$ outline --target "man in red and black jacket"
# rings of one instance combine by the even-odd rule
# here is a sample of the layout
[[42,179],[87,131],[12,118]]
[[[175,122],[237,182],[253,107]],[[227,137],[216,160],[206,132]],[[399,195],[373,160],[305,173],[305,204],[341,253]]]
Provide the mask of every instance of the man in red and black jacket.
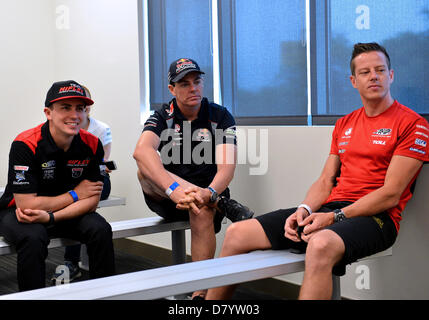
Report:
[[92,105],[93,101],[85,96],[85,91],[77,82],[70,80],[54,83],[47,93],[44,111],[47,121],[43,124],[19,134],[12,143],[9,158],[8,182],[4,193],[0,200],[0,233],[7,241],[15,246],[18,254],[17,265],[18,286],[20,291],[45,287],[45,260],[48,254],[49,239],[55,237],[64,237],[74,239],[86,244],[88,249],[90,272],[90,277],[95,278],[113,275],[115,271],[111,226],[95,210],[98,204],[103,185],[104,166],[103,162],[104,150],[98,138],[80,128],[80,124],[85,116],[86,105]]

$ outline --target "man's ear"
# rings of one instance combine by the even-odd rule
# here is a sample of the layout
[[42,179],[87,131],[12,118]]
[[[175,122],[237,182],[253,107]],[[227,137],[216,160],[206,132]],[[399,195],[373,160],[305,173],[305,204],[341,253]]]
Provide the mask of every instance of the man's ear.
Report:
[[389,74],[390,80],[390,84],[392,84],[394,80],[394,70],[392,69],[390,69]]
[[170,84],[169,83],[168,88],[171,94],[175,97],[176,96],[175,93],[175,86],[174,86]]
[[354,88],[357,88],[356,81],[356,77],[353,75],[351,75],[350,78],[351,83]]
[[51,108],[45,107],[44,110],[44,112],[46,116],[47,120],[51,120],[51,116],[52,110]]

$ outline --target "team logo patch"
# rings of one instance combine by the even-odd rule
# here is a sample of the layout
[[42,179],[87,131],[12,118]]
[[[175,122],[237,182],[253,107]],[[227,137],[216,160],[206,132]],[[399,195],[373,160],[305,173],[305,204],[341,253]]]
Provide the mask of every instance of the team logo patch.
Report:
[[15,171],[28,171],[29,169],[29,167],[27,166],[19,165],[15,165],[14,168]]
[[[13,185],[28,185],[29,183],[26,179],[25,173],[28,169],[28,166],[27,169],[15,172],[15,181],[13,181]],[[19,166],[18,167],[19,169]]]
[[204,128],[205,129],[199,129],[199,130],[196,136],[196,141],[203,141],[210,142],[211,140],[211,134],[209,130]]
[[13,181],[13,184],[16,185],[22,185],[29,184],[29,182],[24,180],[26,180],[25,171],[26,173],[29,169],[29,166],[19,165],[14,165],[15,175],[15,181]]
[[54,179],[54,169],[48,169],[43,171],[43,179],[47,180],[52,179]]
[[373,134],[377,135],[382,136],[390,135],[392,131],[392,129],[388,128],[382,128],[377,130],[373,133]]
[[76,166],[88,166],[90,162],[91,161],[87,159],[85,160],[68,160],[67,165],[67,166],[71,167]]
[[426,127],[422,125],[416,125],[416,127],[424,130],[429,131],[429,129]]
[[22,171],[20,172],[16,172],[15,177],[16,181],[19,183],[26,179],[25,176],[24,172]]
[[411,151],[416,152],[424,155],[425,154],[427,153],[425,151],[414,148],[413,149],[412,147],[408,149]]
[[416,131],[415,134],[418,135],[425,136],[423,137],[429,138],[429,135],[426,134],[422,132],[418,131]]
[[44,169],[55,167],[56,163],[55,160],[51,160],[49,161],[48,161],[44,163],[43,162],[41,166],[43,170]]
[[415,144],[423,147],[426,147],[427,144],[426,141],[417,138],[416,140],[415,138]]
[[188,59],[183,58],[179,60],[176,65],[176,73],[179,73],[186,69],[193,68],[194,68],[195,70],[196,66],[193,62]]
[[72,178],[78,178],[82,175],[83,171],[83,168],[72,168]]

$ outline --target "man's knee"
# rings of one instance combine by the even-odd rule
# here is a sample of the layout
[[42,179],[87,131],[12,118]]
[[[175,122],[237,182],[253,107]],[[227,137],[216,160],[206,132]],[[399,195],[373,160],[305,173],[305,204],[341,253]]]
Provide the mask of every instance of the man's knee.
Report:
[[209,228],[213,229],[214,217],[214,213],[215,215],[214,209],[206,207],[202,207],[201,209],[200,207],[200,211],[197,215],[191,211],[189,213],[191,228],[194,231],[201,232],[205,232]]
[[84,222],[85,228],[84,232],[90,239],[94,240],[103,241],[112,239],[112,230],[111,226],[103,217],[98,214],[94,212],[95,213],[90,213],[85,217]]
[[111,226],[109,223],[105,222],[106,223],[99,224],[93,228],[92,233],[94,238],[95,238],[100,241],[108,241],[112,240],[112,235],[113,235]]
[[327,266],[332,266],[339,261],[344,254],[345,249],[343,240],[334,232],[330,230],[323,230],[318,233],[311,238],[308,244],[306,252],[306,264],[312,265]]
[[232,223],[227,229],[225,235],[223,246],[225,249],[231,252],[240,253],[248,250],[244,250],[244,244],[246,243],[245,236],[247,231],[244,223]]
[[34,250],[38,250],[49,244],[49,239],[46,227],[40,224],[24,224],[17,222],[16,218],[13,213],[8,215],[2,220],[1,229],[2,234],[6,240],[14,245],[19,249],[33,248]]

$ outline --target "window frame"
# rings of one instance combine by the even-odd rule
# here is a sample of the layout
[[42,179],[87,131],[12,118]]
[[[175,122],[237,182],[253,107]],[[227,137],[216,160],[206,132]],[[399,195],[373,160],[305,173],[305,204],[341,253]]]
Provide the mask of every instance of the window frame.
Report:
[[[306,25],[308,29],[306,38],[307,46],[307,62],[308,66],[307,79],[309,89],[308,96],[308,107],[307,114],[288,116],[265,116],[245,117],[236,115],[237,97],[237,53],[236,39],[235,8],[234,1],[214,0],[206,0],[211,2],[212,10],[209,15],[213,26],[211,40],[218,42],[212,44],[213,67],[214,101],[229,108],[236,121],[237,125],[256,126],[282,125],[307,126],[330,126],[345,115],[335,114],[319,114],[319,108],[323,108],[328,113],[331,103],[330,81],[331,37],[331,0],[306,0]],[[165,72],[150,72],[150,65],[156,65],[163,70],[169,69],[165,51],[165,23],[154,23],[155,16],[147,14],[154,8],[149,8],[149,0],[138,0],[138,12],[140,66],[141,122],[143,123],[152,110],[153,110],[172,99],[164,97],[165,101],[158,103],[150,103],[151,83],[156,83],[160,90],[164,92],[168,87]],[[160,29],[160,39],[153,47],[149,45],[149,38],[148,33],[151,26]],[[164,0],[157,0],[161,16],[160,20],[165,22],[165,15]],[[160,57],[154,62],[149,62],[149,57]],[[423,113],[422,116],[429,121],[429,113]],[[217,13],[217,20],[213,20]]]

